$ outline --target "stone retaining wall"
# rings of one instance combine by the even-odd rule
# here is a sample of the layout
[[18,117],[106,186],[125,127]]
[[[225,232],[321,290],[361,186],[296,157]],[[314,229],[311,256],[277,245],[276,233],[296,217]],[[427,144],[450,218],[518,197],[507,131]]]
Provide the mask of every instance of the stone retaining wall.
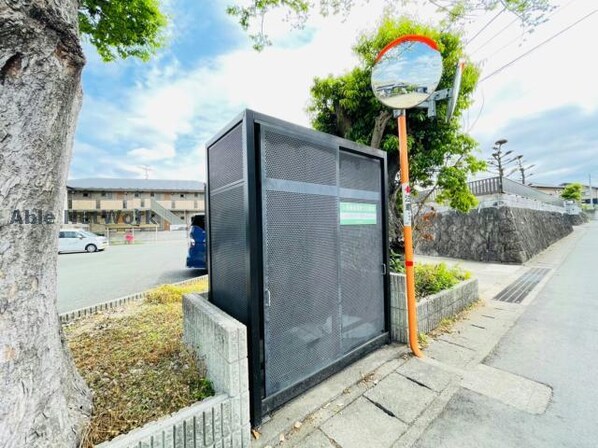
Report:
[[[471,279],[462,282],[451,288],[425,298],[417,302],[418,333],[428,333],[437,327],[442,319],[453,317],[479,298],[477,279]],[[407,302],[406,297],[406,278],[404,274],[391,273],[391,337],[394,342],[408,343]]]
[[204,363],[207,369],[207,376],[213,385],[217,395],[204,400],[164,418],[148,424],[96,447],[101,448],[209,448],[221,447],[250,448],[250,418],[249,401],[246,327],[210,303],[201,294],[187,294],[183,300],[184,322],[184,341]]
[[432,214],[428,214],[416,236],[416,252],[424,255],[448,257],[488,262],[523,263],[573,231],[572,220],[568,214],[507,206],[476,209],[468,213],[462,213],[454,211]]

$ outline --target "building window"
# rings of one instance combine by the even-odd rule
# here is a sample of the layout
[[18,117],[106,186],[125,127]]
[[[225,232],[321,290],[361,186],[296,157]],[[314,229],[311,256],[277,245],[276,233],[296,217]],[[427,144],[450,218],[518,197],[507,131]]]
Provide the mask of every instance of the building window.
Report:
[[135,192],[134,195],[135,198],[139,198],[140,197],[140,193],[139,192]]
[[180,198],[185,198],[185,194],[180,194],[180,196],[179,194]]
[[155,193],[151,192],[150,195],[150,197],[154,197],[155,195]]
[[89,198],[89,194],[88,192],[84,192],[83,191],[82,196],[87,198],[88,196]]
[[194,197],[197,198],[199,197],[199,193],[194,193]]

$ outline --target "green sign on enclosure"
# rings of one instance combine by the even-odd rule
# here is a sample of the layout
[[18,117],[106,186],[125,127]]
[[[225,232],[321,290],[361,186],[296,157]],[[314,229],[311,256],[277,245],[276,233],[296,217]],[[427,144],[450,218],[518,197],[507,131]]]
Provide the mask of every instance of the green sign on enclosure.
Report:
[[373,225],[377,224],[377,215],[376,204],[348,202],[340,202],[340,225]]

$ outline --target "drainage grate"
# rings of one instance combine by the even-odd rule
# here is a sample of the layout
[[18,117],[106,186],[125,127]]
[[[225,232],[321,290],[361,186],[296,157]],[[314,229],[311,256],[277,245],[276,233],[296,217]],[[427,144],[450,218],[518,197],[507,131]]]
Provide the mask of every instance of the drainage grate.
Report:
[[551,269],[546,268],[532,268],[507,287],[500,292],[493,300],[512,303],[521,303],[523,300],[532,290],[545,276]]

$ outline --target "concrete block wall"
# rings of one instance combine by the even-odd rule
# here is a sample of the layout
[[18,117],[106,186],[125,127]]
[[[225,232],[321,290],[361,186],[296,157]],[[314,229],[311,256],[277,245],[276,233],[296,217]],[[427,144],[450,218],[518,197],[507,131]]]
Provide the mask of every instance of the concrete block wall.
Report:
[[190,406],[162,419],[149,423],[142,427],[120,436],[108,442],[101,443],[95,448],[172,448],[195,447],[200,448],[213,447],[215,442],[230,446],[240,447],[244,446],[241,437],[240,431],[233,432],[231,425],[232,418],[230,398],[223,393]]
[[245,326],[212,304],[201,294],[188,294],[183,297],[183,319],[184,333],[183,340],[195,353],[198,358],[202,359],[207,369],[207,376],[212,383],[216,392],[225,394],[230,398],[232,413],[232,424],[235,431],[240,431],[246,443],[242,446],[249,446],[250,424],[249,382],[247,338],[247,330]]
[[[428,333],[437,327],[442,319],[453,317],[479,298],[478,285],[477,279],[471,279],[460,283],[454,287],[422,299],[417,304],[418,332],[423,333]],[[408,331],[406,289],[406,277],[402,274],[391,273],[391,337],[394,342],[408,343]]]
[[219,447],[250,448],[250,415],[248,381],[247,344],[246,327],[211,304],[201,294],[187,294],[183,299],[184,323],[184,341],[206,365],[208,377],[214,385],[216,395],[154,422],[97,446],[97,448],[212,448]]

